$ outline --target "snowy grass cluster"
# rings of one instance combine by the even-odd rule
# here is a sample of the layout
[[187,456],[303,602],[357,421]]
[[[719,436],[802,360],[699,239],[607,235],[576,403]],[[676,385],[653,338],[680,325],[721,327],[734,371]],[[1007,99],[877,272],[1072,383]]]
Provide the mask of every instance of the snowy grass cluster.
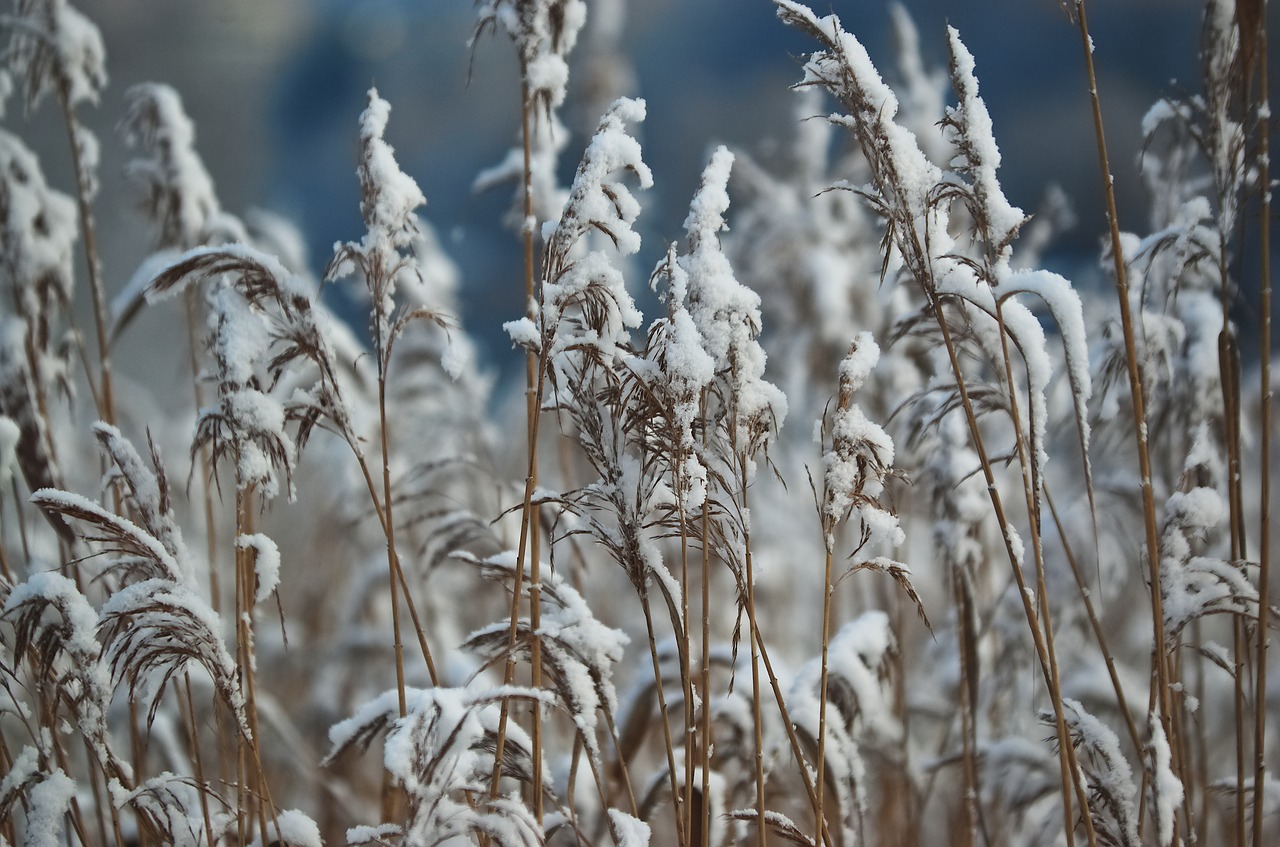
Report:
[[[80,120],[108,83],[98,29],[66,0],[18,0],[0,22],[0,93],[58,113],[69,139],[71,184],[52,184],[11,116],[0,134],[0,649],[0,845],[679,845],[1265,845],[1280,839],[1270,583],[1272,443],[1269,118],[1264,1],[1205,0],[1200,78],[1142,115],[1147,220],[1117,218],[1109,163],[1093,66],[1110,48],[1091,39],[1084,0],[1064,0],[1062,25],[1080,33],[1079,83],[1090,90],[1109,219],[1095,279],[1067,280],[1041,260],[1069,215],[1061,190],[1031,215],[1004,197],[995,128],[962,32],[894,10],[903,53],[886,74],[837,16],[774,0],[779,21],[812,39],[797,71],[792,139],[769,161],[718,146],[690,195],[688,217],[648,227],[668,237],[655,268],[639,267],[639,221],[653,179],[640,140],[646,104],[610,87],[633,77],[617,47],[623,0],[478,0],[473,62],[513,46],[523,94],[511,154],[476,177],[477,190],[512,191],[510,250],[523,258],[524,315],[459,315],[459,274],[423,212],[427,197],[384,138],[394,110],[373,88],[351,127],[365,230],[336,245],[324,268],[307,267],[288,222],[223,210],[178,92],[159,82],[130,89],[118,139],[97,139]],[[187,364],[179,386],[113,367],[113,349],[157,311],[186,341],[151,356]],[[134,269],[102,269],[93,220],[135,205],[155,244]],[[525,376],[516,389],[497,389],[468,336],[475,319],[502,321]],[[133,196],[98,196],[99,144],[126,145]],[[558,115],[584,93],[614,96],[591,139],[572,138]],[[369,316],[357,330],[330,311],[325,287],[347,286]],[[946,44],[949,65],[932,69],[915,50],[922,37]],[[1232,315],[1254,313],[1261,337],[1244,345]],[[578,79],[573,50],[590,39],[595,62]]]

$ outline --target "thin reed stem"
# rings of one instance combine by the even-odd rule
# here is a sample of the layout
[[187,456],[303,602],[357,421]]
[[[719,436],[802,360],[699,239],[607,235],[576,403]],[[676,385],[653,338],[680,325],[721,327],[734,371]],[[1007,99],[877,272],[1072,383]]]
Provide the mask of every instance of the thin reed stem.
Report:
[[400,570],[396,546],[391,485],[389,434],[386,407],[386,386],[387,382],[385,353],[379,352],[378,384],[379,423],[381,440],[382,466],[383,526],[385,534],[388,565],[388,582],[391,605],[394,650],[399,712],[402,719],[407,713],[406,687],[400,617],[399,581],[396,577]]
[[[1168,659],[1164,621],[1159,541],[1144,392],[1125,261],[1093,58],[1093,43],[1090,37],[1084,0],[1074,0],[1087,76],[1096,141],[1110,233],[1110,243],[1125,351],[1141,482],[1146,553],[1149,575],[1153,636],[1152,700],[1159,708],[1159,719],[1167,738],[1171,730]],[[1179,773],[1179,763],[1175,760],[1171,766],[1176,777]]]
[[[424,628],[418,615],[417,606],[413,599],[413,595],[397,556],[390,560],[392,573],[401,593],[405,599],[405,607],[409,612],[432,685],[439,685],[440,682],[432,653],[427,642]],[[355,456],[381,528],[385,535],[388,525],[386,516],[378,489],[358,441],[354,434],[346,433],[345,437]]]
[[833,585],[833,571],[832,534],[834,530],[833,521],[824,519],[825,562],[824,567],[822,623],[821,627],[819,705],[819,723],[815,786],[817,795],[815,813],[820,821],[824,819],[826,742],[826,716],[828,701],[828,665]]
[[[704,840],[709,833],[707,829],[693,820],[695,787],[693,777],[697,746],[697,724],[694,712],[694,691],[691,658],[691,629],[689,625],[689,540],[684,495],[684,478],[678,464],[674,480],[678,496],[677,511],[679,527],[681,569],[680,574],[681,596],[681,618],[684,624],[679,634],[679,645],[684,703],[684,750],[686,804],[685,809],[687,816],[683,829],[692,835],[700,831]],[[702,845],[691,841],[691,847],[702,847]],[[702,699],[707,699],[708,692],[703,690]],[[701,795],[705,802],[707,795],[704,791]]]
[[1263,846],[1263,801],[1266,782],[1266,760],[1268,648],[1270,606],[1271,534],[1272,530],[1270,509],[1273,423],[1271,365],[1272,354],[1271,221],[1271,200],[1268,65],[1267,49],[1268,41],[1266,19],[1264,14],[1259,22],[1258,42],[1259,113],[1269,116],[1259,121],[1259,184],[1261,188],[1260,215],[1260,291],[1259,295],[1260,333],[1260,424],[1261,428],[1259,498],[1259,599],[1258,603],[1254,741],[1253,828],[1253,847]]
[[1092,600],[1086,579],[1066,535],[1066,530],[1051,495],[1047,488],[1044,492],[1045,500],[1058,532],[1063,551],[1078,587],[1087,618],[1106,665],[1118,708],[1124,720],[1126,731],[1135,753],[1140,754],[1143,748],[1142,742],[1122,687],[1114,658]]
[[[516,667],[515,649],[518,639],[518,628],[527,551],[531,551],[530,535],[538,531],[535,521],[533,496],[536,485],[537,439],[540,417],[535,411],[529,421],[528,432],[529,441],[528,460],[521,510],[521,519],[513,579],[511,604],[509,618],[507,657],[504,668],[504,685],[511,685],[515,679]],[[501,774],[501,764],[504,756],[510,707],[509,701],[505,700],[501,705],[490,790],[492,796],[497,796]],[[530,401],[533,410],[540,409],[544,393],[546,361],[544,355],[538,358],[532,397]]]
[[90,203],[89,176],[85,171],[79,135],[83,129],[72,105],[68,79],[60,73],[57,88],[58,97],[70,142],[80,224],[93,309],[99,358],[99,415],[107,424],[115,425],[115,416],[110,361],[106,297],[102,276],[101,262],[96,243],[96,232]]
[[[702,741],[700,750],[702,766],[701,779],[701,790],[704,800],[700,830],[709,836],[711,824],[711,808],[705,798],[709,797],[713,741],[710,701],[711,603],[710,593],[711,543],[711,520],[709,498],[704,495],[700,517],[701,545],[701,650],[700,677],[703,700],[701,733]],[[707,409],[707,388],[700,392],[699,415],[701,420],[702,452],[706,456],[708,445]]]
[[[1004,316],[1004,297],[996,300],[996,319],[999,332],[1007,397],[1015,435],[1015,446],[1021,471],[1036,578],[1036,594],[1039,607],[1039,619],[1043,627],[1044,653],[1048,660],[1048,674],[1051,679],[1050,695],[1053,700],[1055,723],[1060,745],[1065,746],[1065,755],[1059,756],[1064,793],[1069,782],[1073,787],[1079,804],[1087,842],[1092,847],[1097,847],[1097,838],[1088,801],[1088,791],[1081,777],[1070,732],[1066,726],[1062,700],[1060,674],[1054,643],[1051,609],[1048,602],[1041,531],[1041,507],[1039,497],[1043,483],[1028,453],[1028,447],[1024,433],[1009,344],[1009,333]],[[1072,835],[1068,833],[1068,842],[1072,842]]]
[[[522,238],[526,316],[533,318],[535,288],[534,207],[532,163],[532,112],[528,70],[522,57],[521,82],[522,199],[524,218],[521,232]],[[537,419],[540,413],[540,394],[536,391],[530,392],[532,381],[541,379],[537,355],[529,350],[526,354],[526,405],[528,473],[534,489],[538,481]],[[530,546],[530,623],[532,631],[537,633],[541,625],[541,568],[537,519],[526,511],[532,508],[531,499],[525,499],[521,521],[528,521],[531,532],[526,535]],[[540,823],[543,819],[543,765],[540,702],[531,703],[531,736],[533,747],[533,790],[536,818]],[[531,647],[531,684],[536,690],[542,687],[542,646],[540,638],[534,637]]]
[[[759,629],[759,621],[748,611],[749,634],[759,651],[759,656],[765,669],[788,739],[811,808],[816,814],[817,806],[817,795],[809,765],[805,759],[802,745],[796,731],[795,725],[791,719],[779,681],[770,658],[766,643]],[[815,817],[819,835],[814,842],[819,841],[827,847],[834,847],[834,843],[826,820]]]
[[[962,803],[965,823],[962,844],[969,847],[975,843],[979,819],[978,802],[980,786],[977,769],[976,752],[976,725],[972,692],[977,691],[976,669],[972,667],[972,658],[969,650],[962,647],[959,651],[960,679],[960,715],[961,721],[962,763],[964,777]],[[957,616],[957,628],[964,628],[967,634],[961,635],[961,639],[969,639],[969,643],[976,643],[976,639],[969,630],[972,626],[972,618],[965,598],[967,591],[961,582],[963,576],[957,572],[952,578],[954,600]]]
[[190,674],[184,674],[184,685],[188,724],[191,735],[190,743],[195,774],[197,780],[201,811],[207,843],[211,845],[215,844],[207,787],[199,738],[199,726],[195,710],[195,703],[191,689]]
[[658,652],[648,591],[641,590],[641,602],[644,615],[650,655],[659,707],[659,720],[663,731],[673,810],[677,833],[677,843],[683,847],[689,844],[685,827],[685,814],[683,808],[683,798],[678,786],[678,773],[675,760],[674,746]]
[[[763,721],[760,682],[760,662],[758,641],[753,639],[750,645],[753,716],[753,757],[755,780],[755,796],[757,816],[757,842],[761,847],[765,847],[767,835],[763,755]],[[753,559],[750,546],[749,533],[744,532],[744,560],[748,616],[752,619],[756,617]],[[747,509],[745,462],[743,462],[742,489],[743,510]],[[821,829],[825,822],[821,819],[815,821],[815,829]],[[815,814],[819,813],[815,803]]]

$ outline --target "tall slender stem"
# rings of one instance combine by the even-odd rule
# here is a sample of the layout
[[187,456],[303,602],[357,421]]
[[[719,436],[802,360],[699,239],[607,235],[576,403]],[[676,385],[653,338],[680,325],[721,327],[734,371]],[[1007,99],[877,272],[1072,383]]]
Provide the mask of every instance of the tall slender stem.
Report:
[[[710,669],[711,609],[710,602],[711,526],[709,496],[704,496],[700,516],[702,546],[701,551],[701,589],[702,619],[700,676],[703,701],[702,712],[702,734],[701,755],[702,759],[701,788],[703,799],[700,830],[709,835],[711,823],[711,809],[709,801],[712,741],[712,730],[710,700]],[[700,400],[700,415],[702,423],[702,446],[704,456],[707,450],[708,433],[707,428],[707,392],[704,387]]]
[[815,788],[817,796],[815,813],[819,820],[815,826],[820,827],[825,815],[824,805],[825,797],[826,727],[826,716],[828,700],[828,677],[829,641],[833,585],[833,545],[834,521],[827,519],[824,513],[823,520],[825,551],[825,561],[823,587],[823,604],[821,634],[821,667],[820,671],[818,749],[816,768]]
[[[1026,581],[1021,562],[1014,550],[1012,530],[968,388],[959,360],[959,355],[935,288],[930,284],[933,300],[932,310],[941,334],[970,434],[972,446],[978,455],[993,512],[998,524],[1032,637],[1037,657],[1054,710],[1055,724],[1058,730],[1065,835],[1069,844],[1073,843],[1072,785],[1079,787],[1072,775],[1076,772],[1071,763],[1074,758],[1074,749],[1065,735],[1061,698],[1055,674],[1051,672],[1051,664],[1039,620],[1040,616]],[[924,250],[917,248],[918,255],[925,255]]]
[[72,162],[77,188],[77,202],[93,308],[100,368],[98,397],[100,407],[97,411],[106,423],[114,425],[115,419],[111,372],[106,298],[99,255],[96,244],[96,231],[90,205],[89,174],[85,172],[80,136],[82,128],[70,99],[69,81],[61,75],[58,84],[58,95],[71,147]]
[[[535,635],[531,640],[531,684],[535,689],[541,687],[542,653],[540,639],[536,636],[540,623],[540,559],[536,537],[539,531],[533,497],[538,482],[538,453],[537,444],[546,365],[545,354],[528,351],[525,356],[527,461],[516,562],[514,570],[508,638],[508,657],[504,671],[504,684],[513,684],[516,669],[514,651],[518,635],[519,612],[522,600],[525,565],[530,563],[530,625]],[[533,204],[532,161],[532,123],[534,119],[527,70],[522,57],[521,78],[522,149],[522,202],[524,218],[521,232],[524,262],[524,285],[526,318],[536,318],[536,277],[534,239],[535,224]],[[533,785],[535,813],[541,822],[543,785],[542,738],[540,707],[536,700],[532,705]],[[491,792],[496,795],[500,778],[509,714],[509,703],[505,699],[501,706]]]
[[[1121,239],[1114,187],[1110,167],[1093,58],[1093,45],[1089,34],[1085,0],[1076,0],[1078,24],[1086,67],[1098,155],[1109,225],[1113,264],[1125,349],[1140,473],[1147,561],[1149,572],[1151,610],[1154,645],[1151,700],[1158,706],[1158,716],[1166,737],[1170,737],[1170,683],[1163,606],[1159,541],[1143,384],[1138,355],[1135,329],[1131,311],[1127,271]],[[1176,777],[1180,771],[1176,758],[1171,764]]]
[[[1271,370],[1272,346],[1271,317],[1272,304],[1270,246],[1271,226],[1271,193],[1269,159],[1269,119],[1261,119],[1259,123],[1259,184],[1261,188],[1260,229],[1260,262],[1261,284],[1259,302],[1261,321],[1260,339],[1261,443],[1259,500],[1260,517],[1259,538],[1259,596],[1257,626],[1257,670],[1255,695],[1253,847],[1263,846],[1263,796],[1266,770],[1265,753],[1267,710],[1267,674],[1271,522],[1270,509],[1272,446],[1272,393]],[[1259,112],[1269,115],[1267,41],[1265,15],[1260,22],[1258,37]]]
[[1039,605],[1039,617],[1043,627],[1044,651],[1049,663],[1048,672],[1051,679],[1050,694],[1054,701],[1055,727],[1066,754],[1060,757],[1064,790],[1068,782],[1074,787],[1088,844],[1096,847],[1097,838],[1088,803],[1088,792],[1078,774],[1079,769],[1070,733],[1066,725],[1062,701],[1060,675],[1054,643],[1051,610],[1048,601],[1041,530],[1040,476],[1029,454],[1027,441],[1024,435],[1009,343],[1009,332],[1005,323],[1003,297],[996,301],[996,317],[999,330],[1009,408],[1015,434],[1015,444],[1021,470],[1036,579],[1036,592]]
[[685,825],[685,816],[683,808],[683,798],[678,787],[678,777],[665,693],[648,590],[641,588],[641,600],[644,616],[659,708],[659,721],[663,729],[672,803],[677,833],[677,843],[683,847],[689,845]]
[[[522,195],[524,219],[522,229],[526,316],[532,318],[534,314],[535,280],[536,275],[534,242],[535,228],[532,165],[532,122],[535,118],[531,107],[527,68],[522,60],[521,76],[522,150]],[[526,413],[528,440],[527,447],[529,478],[535,489],[538,481],[537,436],[540,405],[533,383],[539,379],[538,355],[530,351],[526,353]],[[541,603],[539,535],[536,514],[530,514],[531,502],[526,499],[524,519],[530,524],[527,539],[530,549],[530,626],[536,634],[541,626]],[[543,817],[543,770],[540,704],[536,699],[532,704],[533,786],[535,815],[541,823]],[[536,690],[542,686],[542,642],[535,634],[531,647],[531,684]]]
[[[771,687],[805,791],[812,808],[816,813],[817,797],[810,768],[805,759],[803,749],[785,701],[778,678],[770,658],[768,650],[753,609],[748,608],[748,619],[750,636],[756,645]],[[820,842],[826,847],[833,847],[832,836],[825,820],[819,819],[817,823],[817,836],[814,843]]]
[[[684,831],[690,834],[690,847],[701,847],[700,841],[694,841],[693,836],[700,833],[700,840],[709,836],[708,831],[693,820],[695,786],[693,776],[695,764],[695,751],[697,743],[693,679],[691,660],[691,630],[689,624],[689,542],[684,490],[683,464],[678,464],[675,471],[675,487],[678,499],[677,507],[679,530],[681,566],[681,618],[684,623],[679,640],[679,647],[684,704],[684,778],[686,799]],[[705,806],[708,800],[707,795],[703,792],[701,805]],[[702,697],[704,701],[707,695],[704,690]]]
[[388,565],[388,579],[390,592],[399,713],[402,718],[407,715],[407,701],[400,618],[400,606],[397,573],[400,569],[396,547],[391,486],[389,436],[386,409],[386,364],[384,351],[379,350],[378,394],[382,460],[383,503],[384,507],[383,526],[385,534]]

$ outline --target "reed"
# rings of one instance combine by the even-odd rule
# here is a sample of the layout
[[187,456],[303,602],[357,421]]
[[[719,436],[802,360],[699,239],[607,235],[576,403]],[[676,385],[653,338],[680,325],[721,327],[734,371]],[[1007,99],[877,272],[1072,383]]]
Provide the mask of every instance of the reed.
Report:
[[[1119,47],[1090,27],[1085,0],[1065,0],[1061,37],[1081,44],[1077,73],[1088,93],[1108,223],[1097,278],[1069,279],[1042,266],[1069,213],[1059,193],[1031,216],[1004,194],[999,136],[977,82],[984,64],[955,29],[893,10],[897,68],[883,75],[856,32],[794,0],[774,0],[779,21],[811,40],[795,80],[797,124],[772,156],[712,146],[697,185],[659,187],[691,198],[683,220],[640,221],[654,183],[641,133],[648,109],[622,89],[625,18],[618,0],[480,0],[470,61],[490,61],[489,34],[509,35],[517,59],[511,152],[475,179],[478,191],[509,184],[520,307],[502,326],[524,367],[521,384],[506,389],[486,373],[459,308],[459,274],[423,211],[428,194],[397,160],[390,104],[373,88],[351,127],[362,224],[313,274],[288,223],[224,210],[177,90],[158,83],[131,88],[119,124],[130,194],[103,195],[87,114],[105,88],[105,48],[95,25],[65,0],[20,0],[0,20],[0,77],[18,86],[28,112],[52,96],[72,145],[65,187],[7,119],[0,136],[0,340],[0,844],[347,845],[811,845],[1262,845],[1276,840],[1270,633],[1272,418],[1269,120],[1265,2],[1206,0],[1198,79],[1132,118],[1143,130],[1147,218],[1116,204],[1098,73]],[[142,343],[147,312],[182,327],[180,349],[152,352],[185,364],[191,385],[175,390],[124,369],[112,346]],[[153,246],[118,292],[101,266],[98,221],[132,202]],[[326,286],[342,285],[369,320],[355,327],[334,312]],[[81,351],[74,319],[82,281],[98,354]],[[575,139],[560,118],[585,103],[598,112],[592,133]],[[646,232],[662,237],[653,269],[639,268]]]

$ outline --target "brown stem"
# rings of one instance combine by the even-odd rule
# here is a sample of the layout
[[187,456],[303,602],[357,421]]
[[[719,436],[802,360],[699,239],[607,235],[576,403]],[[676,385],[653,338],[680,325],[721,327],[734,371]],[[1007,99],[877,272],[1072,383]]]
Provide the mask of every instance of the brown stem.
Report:
[[[693,777],[697,746],[696,719],[694,712],[694,695],[691,660],[691,633],[689,625],[689,565],[688,530],[684,497],[682,466],[677,465],[674,481],[678,499],[677,513],[679,526],[681,569],[681,617],[684,625],[680,634],[679,644],[684,704],[685,751],[684,762],[685,767],[686,819],[683,829],[692,836],[696,833],[700,834],[699,841],[690,841],[691,847],[702,847],[702,842],[708,835],[707,830],[693,820],[695,787]],[[701,693],[705,704],[707,692]]]
[[[518,639],[519,610],[521,603],[526,556],[526,551],[530,550],[529,535],[537,531],[534,521],[533,495],[536,484],[536,444],[540,415],[535,413],[529,424],[529,440],[528,465],[522,501],[521,518],[516,560],[513,577],[512,598],[509,619],[507,657],[504,668],[504,685],[510,685],[514,682],[516,668],[515,649]],[[504,698],[500,713],[490,790],[492,796],[497,796],[501,774],[501,765],[505,749],[506,731],[509,718],[509,702]],[[540,409],[544,391],[545,357],[539,355],[531,403],[535,410]]]
[[[1271,193],[1269,159],[1269,120],[1261,120],[1259,130],[1260,155],[1258,161],[1261,191],[1260,226],[1260,267],[1261,283],[1259,301],[1261,320],[1260,342],[1261,416],[1261,451],[1259,497],[1260,520],[1259,537],[1259,584],[1257,666],[1255,695],[1254,768],[1254,810],[1253,847],[1263,846],[1263,796],[1266,770],[1265,753],[1267,710],[1267,671],[1271,525],[1270,506],[1270,473],[1272,458],[1272,402],[1271,359],[1272,351],[1271,312],[1272,308],[1270,247],[1271,211]],[[1264,15],[1259,26],[1258,72],[1260,81],[1258,106],[1269,115],[1267,40],[1266,22]]]
[[[439,685],[439,679],[430,649],[425,636],[425,630],[419,617],[412,593],[397,555],[391,562],[391,568],[410,615],[432,685]],[[386,534],[388,524],[378,489],[359,444],[357,437],[351,433],[346,433],[345,438],[356,459],[381,528]]]
[[[201,476],[200,481],[202,494],[211,605],[215,613],[221,613],[220,587],[217,572],[217,537],[213,499],[213,471],[209,445],[202,443],[199,449]],[[197,347],[196,288],[188,288],[184,295],[187,326],[188,360],[191,373],[193,396],[197,413],[205,405],[199,377],[200,369]]]
[[[710,701],[710,667],[711,611],[710,601],[711,527],[709,496],[704,496],[700,515],[701,529],[701,577],[702,633],[700,676],[703,695],[701,759],[702,762],[701,789],[703,798],[708,798],[710,791],[711,754],[713,744]],[[703,453],[706,454],[708,437],[707,420],[707,390],[701,391],[700,408]],[[711,823],[710,803],[704,802],[702,806],[703,818],[699,826],[702,832],[709,834]]]
[[383,525],[386,543],[388,566],[388,580],[391,603],[393,638],[399,714],[402,719],[407,713],[407,701],[400,617],[399,581],[397,575],[399,562],[396,547],[391,485],[389,436],[386,409],[386,362],[383,353],[379,350],[378,396],[382,462]]
[[[1149,573],[1153,635],[1154,639],[1152,685],[1152,700],[1159,705],[1159,718],[1167,738],[1170,730],[1169,678],[1160,568],[1160,553],[1143,386],[1139,362],[1126,268],[1121,240],[1113,181],[1110,168],[1093,58],[1093,46],[1089,34],[1084,0],[1076,0],[1078,24],[1086,67],[1094,128],[1110,231],[1111,248],[1125,349],[1141,481],[1146,549]],[[1173,761],[1174,776],[1178,775],[1180,763]]]
[[[964,784],[963,806],[965,823],[962,845],[969,847],[975,842],[977,833],[979,784],[976,757],[976,736],[974,704],[969,692],[976,689],[975,668],[971,667],[971,652],[962,646],[958,651],[960,670],[960,707]],[[957,627],[967,630],[973,625],[971,610],[965,599],[967,591],[961,581],[966,577],[956,568],[953,572],[953,591],[957,614]],[[961,637],[963,642],[976,643],[976,635],[970,631]]]
[[77,201],[93,307],[100,367],[99,414],[106,423],[114,425],[115,421],[109,350],[106,299],[99,256],[96,245],[96,233],[89,198],[89,175],[84,171],[79,136],[81,125],[71,104],[69,82],[64,75],[59,75],[57,90],[71,147],[72,162],[77,188]]
[[187,707],[187,717],[191,735],[192,756],[199,793],[201,809],[207,842],[210,846],[215,844],[213,834],[212,823],[207,793],[207,783],[205,777],[199,739],[199,726],[197,720],[191,688],[190,677],[189,673],[184,675],[185,699]]
[[1090,595],[1089,589],[1081,567],[1067,539],[1065,528],[1056,509],[1052,496],[1047,489],[1043,493],[1058,532],[1065,556],[1077,584],[1087,617],[1106,664],[1118,707],[1125,722],[1127,732],[1135,752],[1141,754],[1143,745],[1120,681],[1114,658]]
[[[828,698],[828,675],[829,641],[833,584],[833,542],[834,522],[823,518],[824,541],[826,549],[823,588],[823,604],[821,634],[821,667],[820,671],[818,749],[816,768],[816,801],[815,814],[820,821],[825,820],[824,804],[825,798],[826,715]],[[815,827],[821,825],[815,821]]]
[[[532,152],[530,90],[528,83],[528,70],[522,59],[522,195],[524,218],[522,230],[526,315],[532,318],[535,287],[534,234],[532,167]],[[537,420],[540,409],[540,392],[527,393],[534,379],[540,380],[538,356],[531,352],[526,352],[526,417],[528,440],[529,477],[536,489],[538,477],[537,444]],[[527,515],[531,532],[527,535],[530,546],[530,624],[534,634],[540,629],[540,572],[539,535],[536,515]],[[533,786],[536,819],[543,821],[543,770],[540,702],[532,702]],[[536,690],[542,686],[542,639],[534,636],[531,647],[531,684]],[[531,501],[525,501],[526,510],[531,507]]]
[[[531,647],[531,685],[538,689],[541,685],[542,656],[540,639],[536,635],[540,622],[540,557],[533,537],[539,533],[532,500],[538,477],[537,443],[546,364],[545,354],[528,351],[525,358],[526,392],[527,471],[521,510],[521,523],[513,581],[508,637],[508,657],[504,670],[504,683],[509,685],[514,681],[515,665],[514,651],[518,635],[519,610],[521,606],[525,563],[530,561],[526,552],[532,555],[530,579],[530,624],[535,634]],[[524,215],[521,232],[524,263],[524,280],[526,317],[535,318],[535,274],[532,163],[532,107],[527,65],[521,57],[522,203]],[[533,746],[535,811],[538,820],[542,821],[542,736],[539,704],[535,701],[532,706],[531,742]],[[500,708],[500,718],[490,794],[497,795],[509,716],[509,704],[505,699]]]
[[634,817],[639,817],[638,805],[634,793],[627,765],[622,756],[621,749],[621,743],[617,731],[612,712],[605,708],[604,713],[606,724],[615,753],[618,773],[622,781],[628,800],[631,813]]
[[[749,609],[748,616],[750,636],[758,647],[760,659],[763,663],[789,742],[800,775],[811,807],[816,813],[817,795],[808,764],[805,760],[803,749],[788,709],[765,643],[754,614]],[[825,820],[818,820],[820,840],[826,847],[833,847],[832,836]]]
[[651,660],[660,712],[659,721],[663,729],[673,808],[677,832],[678,844],[685,847],[689,844],[684,824],[685,818],[682,795],[679,791],[673,741],[671,733],[663,681],[660,665],[650,604],[647,590],[641,589],[641,600],[646,626]]
[[1061,745],[1065,748],[1065,754],[1059,757],[1064,793],[1068,784],[1073,787],[1079,804],[1087,842],[1092,847],[1097,847],[1097,838],[1088,803],[1088,791],[1081,777],[1070,732],[1066,725],[1062,701],[1060,675],[1054,644],[1052,617],[1046,585],[1041,526],[1040,494],[1043,483],[1029,454],[1027,440],[1024,435],[1009,345],[1009,333],[1004,319],[1003,298],[997,298],[995,312],[999,331],[1009,409],[1015,434],[1015,446],[1021,471],[1036,578],[1036,590],[1040,617],[1043,627],[1044,653],[1048,660],[1048,674],[1051,680],[1050,693],[1054,708],[1055,728]]

